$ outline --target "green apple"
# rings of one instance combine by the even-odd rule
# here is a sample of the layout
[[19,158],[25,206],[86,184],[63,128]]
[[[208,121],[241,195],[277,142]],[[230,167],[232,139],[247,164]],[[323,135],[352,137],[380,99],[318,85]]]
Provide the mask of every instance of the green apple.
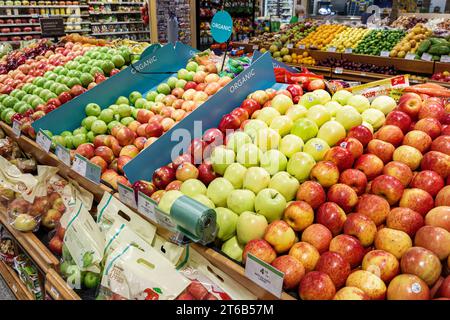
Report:
[[373,108],[377,109],[381,111],[386,115],[392,111],[397,105],[394,99],[388,96],[378,96],[373,100],[371,104],[371,108]]
[[287,172],[301,182],[302,182],[309,178],[310,172],[312,168],[316,163],[313,157],[307,153],[303,152],[299,152],[292,155],[288,162],[287,167]]
[[262,155],[262,151],[255,145],[251,143],[250,143],[243,145],[238,151],[236,157],[236,161],[242,165],[246,167],[258,166]]
[[196,72],[198,67],[198,64],[196,62],[192,61],[190,61],[186,66],[187,71]]
[[266,107],[261,109],[256,118],[257,119],[263,121],[269,126],[274,118],[281,115],[279,111],[276,109],[272,107]]
[[178,79],[185,79],[188,73],[188,70],[187,70],[183,68],[179,70],[177,74]]
[[71,136],[72,136],[72,132],[66,130],[66,131],[61,132],[60,134],[62,137]]
[[84,127],[80,127],[76,129],[75,129],[72,134],[74,135],[81,134],[87,134],[88,130]]
[[255,195],[252,191],[244,189],[237,189],[239,190],[234,190],[228,195],[227,200],[227,207],[231,210],[239,215],[240,214],[245,211],[253,211],[254,209]]
[[154,103],[156,96],[159,94],[155,91],[149,91],[146,96],[146,100],[151,101],[153,101]]
[[74,147],[75,148],[76,148],[80,145],[84,143],[86,143],[87,139],[87,134],[74,134],[72,138],[72,143]]
[[207,189],[207,193],[206,194],[208,198],[212,200],[216,207],[225,207],[227,202],[228,195],[234,190],[233,185],[226,178],[220,177],[213,180],[209,185]]
[[129,126],[127,125],[134,121],[134,118],[132,117],[125,117],[120,120],[121,124],[125,125],[123,126]]
[[162,83],[157,86],[157,91],[158,93],[166,95],[170,94],[171,90],[170,86],[169,85],[165,83]]
[[169,190],[164,193],[161,198],[158,204],[158,207],[165,213],[169,215],[173,204],[179,197],[183,196],[183,193],[177,190]]
[[291,130],[291,134],[293,134],[299,137],[305,142],[312,138],[316,136],[318,132],[318,128],[317,124],[313,121],[309,119],[305,118],[301,118],[295,122]]
[[281,151],[277,150],[267,150],[261,157],[260,161],[260,165],[263,169],[267,170],[270,175],[273,175],[277,173],[277,172],[284,171],[286,167],[287,163],[287,159],[286,157]]
[[251,191],[255,193],[256,194],[260,191],[268,186],[270,181],[270,175],[265,169],[258,167],[250,167],[247,171],[244,176],[243,183],[243,188]]
[[217,174],[223,175],[228,166],[235,162],[235,154],[233,150],[228,149],[223,146],[220,146],[215,148],[214,149],[211,154],[210,158],[211,164],[212,162],[213,169]]
[[83,73],[80,75],[80,79],[83,86],[86,87],[92,82],[94,82],[94,78],[91,74],[86,72],[87,73]]
[[340,140],[346,137],[346,131],[344,127],[341,123],[338,122],[333,120],[334,121],[329,121],[322,125],[318,132],[317,137],[323,140],[331,147],[335,145]]
[[280,114],[285,115],[288,109],[294,105],[294,104],[291,98],[283,94],[278,94],[272,99],[271,103],[271,107],[275,108]]
[[326,91],[322,89],[318,89],[313,91],[313,94],[316,95],[319,100],[320,104],[324,105],[330,101],[331,101],[331,97],[329,93]]
[[256,133],[254,142],[262,151],[266,151],[272,149],[277,149],[280,143],[281,139],[281,138],[278,132],[270,128],[264,128],[262,129],[261,129]]
[[139,109],[134,107],[130,107],[131,109],[131,115],[133,119],[137,119],[137,113]]
[[214,204],[206,195],[202,194],[196,194],[192,196],[190,196],[190,197],[195,200],[209,208],[214,209],[215,209],[216,206]]
[[258,239],[262,239],[265,233],[266,229],[268,225],[267,220],[263,215],[248,211],[245,211],[240,214],[237,220],[236,229],[236,234],[239,242],[243,244],[247,244],[251,240]]
[[228,240],[236,234],[236,230],[238,218],[238,215],[229,209],[222,207],[215,208],[216,214],[216,221],[218,228],[217,238],[223,241]]
[[145,108],[145,104],[149,102],[146,99],[142,98],[138,98],[137,100],[136,98],[135,104],[134,102],[135,108],[139,109],[143,109]]
[[325,155],[325,154],[330,148],[326,141],[323,140],[319,138],[314,138],[307,141],[305,145],[303,150],[304,152],[309,154],[313,157],[315,161],[319,161],[323,159]]
[[188,179],[181,184],[180,191],[184,194],[191,197],[195,195],[200,194],[206,195],[206,191],[207,189],[205,185],[200,180],[194,179]]
[[134,105],[137,99],[142,98],[142,94],[141,93],[137,91],[134,91],[130,93],[129,97],[129,101]]
[[98,115],[98,119],[103,121],[107,124],[113,121],[114,113],[115,112],[111,109],[105,109],[101,111],[99,117]]
[[236,131],[229,135],[228,134],[226,146],[227,148],[233,150],[236,154],[240,148],[244,145],[250,143],[252,143],[252,139],[249,135],[242,131]]
[[117,110],[117,114],[119,114],[121,118],[128,117],[132,116],[131,115],[131,107],[127,104],[119,104]]
[[308,109],[315,105],[320,104],[320,101],[318,97],[312,92],[306,92],[300,99],[299,104],[307,108]]
[[90,131],[91,130],[94,134],[102,134],[106,133],[108,128],[105,122],[101,120],[96,120],[92,123]]
[[85,112],[87,116],[99,116],[101,109],[99,105],[95,103],[88,103],[85,108]]
[[176,77],[170,77],[167,81],[167,83],[171,89],[174,89],[178,80]]
[[260,191],[257,195],[255,199],[255,212],[262,215],[266,217],[267,221],[270,223],[276,220],[281,220],[284,210],[286,206],[286,200],[281,193],[274,189],[267,188]]
[[196,73],[192,71],[188,71],[188,73],[186,75],[185,80],[188,81],[193,81],[193,78],[195,74]]
[[290,201],[294,199],[300,184],[299,184],[298,180],[285,171],[282,171],[275,174],[271,179],[269,184],[269,188],[275,189],[282,194],[286,201]]
[[120,105],[120,104],[124,104],[128,105],[130,104],[128,98],[124,96],[119,96],[116,101],[115,104]]
[[341,105],[346,105],[349,98],[353,96],[354,95],[350,92],[346,90],[342,89],[333,94],[332,101],[336,101],[337,102]]
[[244,132],[249,135],[252,139],[254,142],[257,132],[261,130],[261,129],[268,128],[267,124],[264,121],[256,119],[253,119],[251,120],[245,124],[244,128]]
[[183,79],[179,79],[176,83],[176,88],[180,88],[184,89],[184,88],[187,83],[187,81]]
[[241,262],[242,262],[243,247],[238,241],[235,235],[234,237],[233,237],[229,239],[222,245],[221,250],[224,253],[230,258],[235,260],[240,263]]
[[118,121],[114,120],[107,124],[109,132],[111,132],[114,127],[118,125],[123,125]]
[[297,136],[292,134],[288,134],[282,138],[280,144],[279,149],[285,156],[289,158],[294,154],[303,150],[304,145],[303,140],[299,137]]
[[304,106],[300,105],[294,105],[288,109],[286,113],[286,117],[287,116],[294,122],[301,118],[302,118],[306,117],[307,111],[307,110]]
[[73,136],[71,135],[66,135],[68,136],[64,136],[64,144],[66,148],[72,149],[74,147],[73,142]]
[[239,189],[242,188],[243,184],[243,178],[246,172],[247,172],[247,168],[242,165],[239,163],[233,163],[227,167],[223,176],[226,179],[231,182],[231,183],[235,189]]
[[353,107],[360,113],[361,113],[366,110],[370,107],[370,102],[365,96],[361,95],[352,95],[347,101],[347,105],[349,105]]
[[329,113],[332,117],[335,117],[337,111],[342,107],[338,102],[334,101],[328,101],[324,106]]
[[315,122],[319,128],[326,122],[330,120],[331,120],[331,115],[323,105],[313,105],[307,112],[306,118],[307,118]]
[[381,110],[373,108],[369,108],[362,113],[362,120],[370,124],[373,128],[375,130],[379,129],[380,127],[384,125],[385,121],[385,116],[383,112]]
[[164,99],[165,99],[166,95],[162,93],[159,93],[155,98],[155,102],[163,103]]
[[120,68],[121,67],[125,64],[125,60],[121,55],[117,54],[118,55],[113,55],[111,58],[111,60],[116,68]]
[[336,118],[335,116],[336,121],[337,121],[343,125],[346,130],[350,130],[352,128],[361,124],[362,122],[362,116],[354,107],[347,105],[339,109],[336,113]]
[[270,128],[273,129],[278,132],[281,137],[283,137],[288,134],[289,134],[293,126],[293,122],[291,118],[285,115],[281,116],[276,117],[271,121]]
[[97,119],[97,117],[93,116],[89,116],[85,118],[84,118],[81,124],[88,130],[91,130],[92,125]]
[[95,137],[95,136],[94,132],[90,131],[89,131],[86,136],[88,141],[88,142],[92,143]]

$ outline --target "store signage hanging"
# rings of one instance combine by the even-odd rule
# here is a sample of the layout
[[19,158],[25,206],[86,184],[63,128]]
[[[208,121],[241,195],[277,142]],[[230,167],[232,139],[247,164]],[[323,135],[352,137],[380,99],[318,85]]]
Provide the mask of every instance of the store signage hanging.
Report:
[[223,43],[227,41],[232,34],[233,30],[233,22],[231,17],[229,13],[225,11],[218,11],[213,17],[211,23],[211,33],[214,40],[219,43]]

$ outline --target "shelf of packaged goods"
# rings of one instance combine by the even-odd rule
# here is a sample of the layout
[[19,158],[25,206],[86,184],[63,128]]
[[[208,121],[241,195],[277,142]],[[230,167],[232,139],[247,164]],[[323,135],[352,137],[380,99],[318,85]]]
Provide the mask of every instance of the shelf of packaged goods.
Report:
[[66,33],[72,33],[83,32],[81,33],[91,32],[91,29],[81,29],[77,30],[76,29],[72,30],[65,30]]
[[93,36],[104,36],[117,35],[134,34],[146,34],[150,32],[149,30],[144,30],[142,31],[128,31],[110,32],[100,33],[96,33],[90,34]]
[[94,26],[97,25],[110,25],[127,24],[143,24],[143,21],[139,20],[135,20],[137,21],[123,21],[105,22],[91,22],[90,24]]
[[27,27],[40,26],[40,24],[38,23],[20,23],[18,24],[2,24],[0,25],[2,28],[7,27]]
[[89,17],[89,15],[88,14],[84,15],[68,15],[54,14],[56,15],[50,14],[45,14],[41,15],[37,14],[30,14],[26,15],[16,15],[12,16],[8,15],[0,15],[0,18],[5,18],[5,19],[13,17],[16,18],[30,18],[49,17],[61,17],[66,18],[70,17],[71,18],[78,18]]
[[48,248],[44,246],[34,233],[30,232],[22,232],[15,229],[10,225],[8,221],[6,209],[2,207],[0,210],[0,223],[4,226],[24,252],[32,259],[37,266],[44,274],[48,272],[48,270],[55,268],[59,265],[59,260],[50,252]]
[[143,2],[86,2],[90,5],[123,5],[138,6],[142,6],[143,4]]
[[30,35],[40,35],[41,33],[41,31],[32,31],[28,32],[16,32],[4,33],[0,33],[0,36],[13,36]]
[[110,12],[91,12],[88,14],[93,15],[102,15],[125,14],[139,14],[142,12],[138,11],[112,11]]
[[8,9],[12,8],[13,9],[24,9],[43,8],[75,8],[73,9],[80,8],[87,8],[90,6],[84,5],[35,5],[31,6],[11,5],[12,6],[6,5],[0,5],[0,9]]
[[69,287],[65,280],[61,277],[57,271],[52,269],[46,274],[45,283],[45,288],[46,294],[54,300],[82,300],[73,289]]
[[96,201],[100,201],[103,196],[104,192],[110,192],[113,190],[102,184],[96,184],[77,173],[58,159],[54,153],[46,152],[34,141],[27,137],[22,135],[18,139],[14,134],[12,128],[3,122],[0,122],[0,128],[11,138],[18,143],[20,147],[24,152],[32,155],[39,163],[56,167],[59,169],[58,174],[65,178],[74,180],[81,186],[92,193]]
[[34,296],[20,279],[17,273],[13,269],[13,268],[6,264],[4,261],[0,260],[0,275],[4,280],[18,301],[19,300],[35,300]]

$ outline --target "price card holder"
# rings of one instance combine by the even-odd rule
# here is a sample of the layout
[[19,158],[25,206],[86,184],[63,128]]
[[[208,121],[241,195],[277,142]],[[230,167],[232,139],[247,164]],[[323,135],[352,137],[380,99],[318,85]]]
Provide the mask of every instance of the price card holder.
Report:
[[133,208],[136,209],[137,207],[134,190],[132,188],[122,184],[123,183],[118,183],[118,189],[120,201]]
[[354,51],[353,50],[352,48],[345,48],[344,51],[345,53],[350,54]]
[[390,51],[381,51],[380,54],[381,57],[389,57],[390,55]]
[[299,47],[299,49],[306,49],[305,45],[304,44],[300,44]]
[[332,46],[330,46],[329,48],[328,46],[327,52],[336,52],[336,47]]
[[13,130],[14,135],[18,138],[20,138],[21,134],[21,122],[17,120],[14,120],[12,128]]
[[252,48],[254,50],[258,50],[259,49],[258,45],[253,45]]
[[292,49],[293,48],[293,44],[292,43],[288,43],[290,44],[286,44],[288,45],[286,46],[288,49]]
[[259,259],[250,253],[248,253],[246,262],[245,267],[245,274],[247,278],[248,278],[275,296],[279,298],[281,297],[284,277],[284,273],[278,270],[269,264]]
[[343,72],[343,68],[342,67],[338,67],[334,69],[334,73],[337,74],[342,74]]
[[408,53],[407,55],[406,53],[405,59],[410,60],[414,60],[416,55],[413,53]]
[[149,197],[143,193],[139,191],[138,194],[138,211],[149,218],[154,222],[157,223],[156,213],[156,203]]
[[428,53],[423,53],[421,57],[422,60],[427,61],[431,61],[432,59],[432,55]]
[[446,63],[450,63],[450,55],[443,55],[442,57],[441,55],[440,62]]
[[98,184],[100,183],[101,168],[98,166],[92,163],[88,160],[82,156],[78,154],[76,154],[72,165],[72,169],[76,172],[82,176],[95,183]]
[[36,138],[36,142],[44,151],[49,152],[51,145],[52,142],[50,137],[41,129],[40,129],[37,134]]
[[71,165],[71,161],[70,152],[69,150],[58,143],[57,145],[56,143],[55,153],[59,160],[60,160],[66,165],[70,167]]
[[157,224],[169,230],[173,231],[177,231],[176,228],[177,227],[175,223],[172,220],[169,215],[166,214],[160,210],[156,207],[155,209],[155,213]]

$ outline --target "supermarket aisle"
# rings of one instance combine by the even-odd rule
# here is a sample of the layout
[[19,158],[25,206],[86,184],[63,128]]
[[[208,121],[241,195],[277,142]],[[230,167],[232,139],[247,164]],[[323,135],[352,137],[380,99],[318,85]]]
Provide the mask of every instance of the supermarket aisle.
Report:
[[15,300],[15,297],[7,286],[2,277],[0,275],[0,300]]

